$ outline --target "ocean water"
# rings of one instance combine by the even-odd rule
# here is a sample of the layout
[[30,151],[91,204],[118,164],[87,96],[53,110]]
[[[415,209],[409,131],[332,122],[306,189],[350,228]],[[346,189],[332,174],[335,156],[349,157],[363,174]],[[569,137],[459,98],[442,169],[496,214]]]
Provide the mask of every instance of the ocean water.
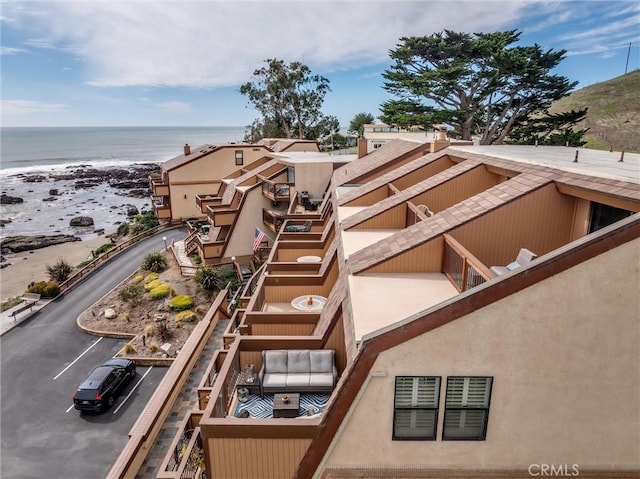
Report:
[[[64,172],[81,165],[89,165],[94,168],[113,167],[125,167],[138,163],[160,163],[182,154],[185,142],[194,147],[209,143],[216,145],[242,142],[245,127],[42,127],[38,128],[22,127],[0,128],[0,192],[23,198],[24,203],[13,205],[0,205],[0,219],[8,222],[0,228],[0,238],[16,235],[49,234],[74,234],[84,239],[93,236],[92,230],[111,227],[126,219],[126,205],[134,205],[140,210],[151,210],[151,198],[133,198],[122,196],[121,191],[111,188],[106,184],[91,188],[75,189],[72,181],[54,181],[48,175]],[[93,216],[95,224],[93,228],[76,228],[68,226],[71,216]],[[37,175],[46,177],[44,182],[24,183],[24,175]],[[42,201],[49,196],[49,189],[58,189],[60,194],[55,201]]]

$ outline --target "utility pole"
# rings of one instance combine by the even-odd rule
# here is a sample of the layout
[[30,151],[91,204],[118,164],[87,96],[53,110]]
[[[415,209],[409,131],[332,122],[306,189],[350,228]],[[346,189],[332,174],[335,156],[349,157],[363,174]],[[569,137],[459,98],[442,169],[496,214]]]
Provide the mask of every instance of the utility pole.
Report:
[[627,56],[625,68],[625,76],[627,73],[628,65],[629,61],[631,45],[631,41],[629,44]]

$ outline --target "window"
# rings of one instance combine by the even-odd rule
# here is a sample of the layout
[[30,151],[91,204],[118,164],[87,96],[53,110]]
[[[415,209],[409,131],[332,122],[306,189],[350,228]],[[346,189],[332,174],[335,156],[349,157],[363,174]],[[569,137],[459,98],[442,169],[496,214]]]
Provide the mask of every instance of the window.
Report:
[[633,212],[594,202],[592,202],[591,207],[589,227],[589,233],[592,233],[600,229],[610,225],[631,215]]
[[243,150],[235,150],[235,165],[239,166],[243,165]]
[[437,423],[440,386],[440,377],[413,377],[402,376],[395,379],[395,394],[393,428],[393,440],[435,440]]
[[442,440],[485,440],[492,384],[492,377],[448,377],[447,382],[444,423]]

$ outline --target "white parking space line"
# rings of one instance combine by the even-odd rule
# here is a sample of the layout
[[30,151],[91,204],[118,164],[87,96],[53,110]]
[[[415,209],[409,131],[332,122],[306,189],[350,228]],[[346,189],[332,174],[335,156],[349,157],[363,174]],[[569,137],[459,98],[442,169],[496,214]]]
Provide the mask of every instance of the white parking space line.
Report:
[[114,408],[113,414],[116,414],[119,410],[126,402],[128,400],[135,390],[140,384],[152,369],[153,368],[151,365],[137,383],[135,384],[129,393],[122,401],[118,406],[115,410]]
[[74,404],[73,404],[64,412],[66,413],[70,412],[74,407]]
[[103,339],[102,337],[99,337],[96,341],[83,352],[72,362],[65,368],[53,378],[53,381],[57,379],[72,366],[81,358]]

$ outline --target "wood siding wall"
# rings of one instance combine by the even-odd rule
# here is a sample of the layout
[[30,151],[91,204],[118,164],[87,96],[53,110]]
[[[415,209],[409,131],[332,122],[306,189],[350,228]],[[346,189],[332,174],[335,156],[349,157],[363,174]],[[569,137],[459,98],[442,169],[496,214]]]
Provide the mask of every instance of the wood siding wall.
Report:
[[573,227],[571,237],[571,242],[586,235],[588,232],[590,218],[591,202],[583,199],[577,199]]
[[401,191],[407,188],[433,176],[457,164],[450,160],[448,156],[444,156],[423,166],[402,177],[397,179],[392,182],[395,187]]
[[406,215],[407,207],[406,203],[402,203],[391,208],[369,219],[348,229],[351,230],[383,229],[402,229],[406,227]]
[[451,235],[487,266],[507,264],[515,260],[520,248],[527,248],[539,256],[558,248],[570,242],[573,228],[576,199],[559,193],[553,184],[549,184],[452,231]]
[[442,268],[442,262],[444,239],[440,236],[418,246],[390,259],[382,264],[376,265],[370,269],[366,270],[367,273],[392,273],[405,272],[409,273],[432,272],[441,272]]
[[335,357],[336,367],[339,372],[344,371],[347,365],[348,360],[346,351],[344,331],[343,317],[340,310],[340,317],[333,328],[325,345],[324,344],[324,349],[331,349],[335,350]]
[[307,336],[311,335],[315,327],[315,323],[312,324],[308,323],[276,323],[272,324],[251,324],[251,335],[278,336]]
[[379,202],[388,197],[388,189],[386,184],[370,192],[358,197],[351,201],[349,201],[340,206],[369,206]]
[[210,438],[206,445],[213,463],[213,470],[207,470],[207,477],[215,479],[279,479],[292,477],[299,463],[311,442],[311,439],[267,438]]
[[501,182],[501,177],[487,171],[485,167],[481,165],[457,176],[411,199],[415,205],[423,204],[427,205],[432,212],[439,212],[463,201],[481,192],[491,188]]

